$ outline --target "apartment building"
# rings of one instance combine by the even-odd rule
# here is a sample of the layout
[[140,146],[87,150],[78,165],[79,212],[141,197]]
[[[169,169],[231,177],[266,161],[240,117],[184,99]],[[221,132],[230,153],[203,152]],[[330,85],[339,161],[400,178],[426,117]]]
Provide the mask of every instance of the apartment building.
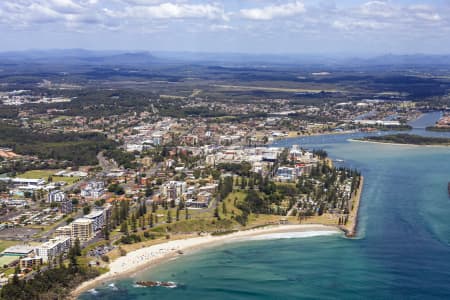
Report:
[[79,218],[72,222],[71,227],[71,237],[74,242],[77,238],[81,241],[79,242],[84,242],[88,241],[94,237],[94,229],[93,222],[91,219],[83,218]]
[[34,249],[35,255],[41,257],[44,262],[50,261],[48,260],[53,259],[58,257],[69,250],[71,246],[70,237],[58,236],[42,244]]

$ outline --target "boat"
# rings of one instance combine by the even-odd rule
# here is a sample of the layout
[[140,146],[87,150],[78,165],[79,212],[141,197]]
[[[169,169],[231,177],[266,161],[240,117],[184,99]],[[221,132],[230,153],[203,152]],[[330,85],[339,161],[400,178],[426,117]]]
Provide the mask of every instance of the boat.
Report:
[[177,287],[177,286],[175,282],[170,282],[152,281],[139,281],[135,283],[138,284],[136,285],[147,287],[162,287],[173,288]]

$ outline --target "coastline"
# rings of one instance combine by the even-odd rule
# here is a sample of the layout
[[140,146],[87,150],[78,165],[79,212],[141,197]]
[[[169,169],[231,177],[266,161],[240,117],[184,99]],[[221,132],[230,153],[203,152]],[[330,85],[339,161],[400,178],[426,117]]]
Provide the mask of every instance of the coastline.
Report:
[[364,178],[365,177],[361,176],[360,182],[352,203],[352,209],[349,215],[349,219],[348,224],[341,227],[341,228],[345,233],[346,237],[352,238],[356,236],[357,232],[358,222],[358,218],[360,205],[363,188],[364,182]]
[[340,234],[344,229],[337,226],[314,224],[298,224],[296,225],[281,225],[269,226],[261,228],[244,230],[221,236],[212,236],[210,235],[170,241],[163,243],[143,248],[130,252],[125,256],[120,257],[110,263],[108,272],[98,277],[83,283],[74,290],[70,295],[69,299],[76,299],[81,294],[97,286],[104,284],[113,280],[131,276],[141,271],[169,261],[183,253],[196,251],[228,243],[252,240],[288,238],[296,233],[303,237],[321,235]]
[[354,130],[345,130],[347,131],[329,132],[318,133],[299,135],[294,135],[288,134],[287,136],[279,137],[274,138],[274,141],[278,141],[288,139],[302,138],[319,136],[338,135],[343,135],[348,134],[357,133],[360,131]]
[[347,140],[351,142],[368,143],[379,144],[396,146],[400,146],[417,147],[443,147],[445,148],[450,147],[450,145],[427,145],[409,144],[395,143],[389,142],[373,141],[365,140],[353,139],[349,139]]

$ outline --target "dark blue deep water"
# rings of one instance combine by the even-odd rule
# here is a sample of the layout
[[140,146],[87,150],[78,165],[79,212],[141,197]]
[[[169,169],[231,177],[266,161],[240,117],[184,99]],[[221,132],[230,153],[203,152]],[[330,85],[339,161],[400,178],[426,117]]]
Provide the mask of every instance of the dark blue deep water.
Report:
[[[365,177],[365,183],[359,219],[359,238],[347,239],[339,235],[292,239],[241,242],[210,249],[188,255],[141,273],[133,278],[114,282],[114,286],[103,285],[81,296],[81,299],[234,299],[450,299],[450,199],[447,193],[447,184],[450,180],[450,147],[432,147],[398,146],[347,141],[354,135],[334,135],[285,140],[275,144],[285,146],[296,144],[309,148],[322,148],[327,150],[331,157],[345,160],[344,165],[360,169]],[[180,286],[174,289],[160,288],[138,288],[133,284],[137,279],[152,280],[168,280],[177,282]],[[430,115],[414,123],[415,133],[428,134],[422,128],[437,116]]]

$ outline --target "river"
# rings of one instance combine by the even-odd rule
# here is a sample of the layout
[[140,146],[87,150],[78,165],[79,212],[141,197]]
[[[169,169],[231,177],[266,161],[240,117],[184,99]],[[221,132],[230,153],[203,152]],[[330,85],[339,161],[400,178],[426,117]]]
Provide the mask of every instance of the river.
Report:
[[[111,286],[105,285],[82,295],[81,299],[230,299],[450,299],[450,201],[447,191],[447,184],[450,180],[450,148],[405,146],[352,142],[348,140],[365,134],[350,134],[307,137],[279,141],[274,145],[285,146],[297,144],[310,149],[319,148],[327,150],[331,157],[344,160],[343,165],[361,170],[365,179],[359,218],[358,238],[348,239],[341,235],[258,241],[251,241],[229,244],[188,255],[141,273],[134,278],[117,281]],[[449,137],[450,133],[430,133],[423,129],[437,118],[438,114],[428,114],[413,123],[413,133]],[[180,286],[174,289],[160,288],[139,288],[132,283],[139,279],[171,281],[177,282]]]

